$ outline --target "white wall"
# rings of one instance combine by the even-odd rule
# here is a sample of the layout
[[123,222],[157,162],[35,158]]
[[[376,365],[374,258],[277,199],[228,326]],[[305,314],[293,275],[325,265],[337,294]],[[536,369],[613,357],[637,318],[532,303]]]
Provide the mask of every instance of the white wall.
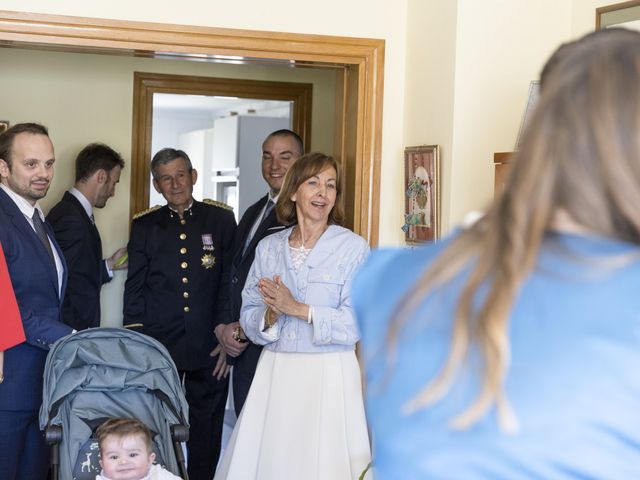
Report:
[[530,80],[536,80],[545,61],[558,45],[570,36],[571,7],[569,2],[554,0],[487,0],[480,2],[473,0],[459,0],[458,8],[455,81],[453,159],[449,218],[451,226],[459,223],[468,211],[484,207],[493,198],[493,152],[513,151],[527,97]]

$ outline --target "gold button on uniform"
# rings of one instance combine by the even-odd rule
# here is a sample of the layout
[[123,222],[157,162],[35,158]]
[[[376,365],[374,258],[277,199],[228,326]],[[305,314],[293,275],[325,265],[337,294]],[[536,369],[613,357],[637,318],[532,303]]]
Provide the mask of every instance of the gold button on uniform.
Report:
[[183,277],[182,279],[182,283],[186,284],[188,283],[188,279],[187,277]]
[[182,254],[186,254],[187,253],[187,249],[184,247],[183,246],[180,250],[181,255]]
[[181,240],[185,240],[187,237],[185,233],[181,233],[179,237]]
[[184,298],[189,298],[189,294],[188,292],[184,292],[183,295]]
[[185,219],[181,219],[180,222],[182,225],[186,224],[186,220]]
[[191,309],[187,306],[184,307],[184,312],[188,313],[190,310]]
[[186,262],[182,262],[181,264],[181,268],[184,269],[186,269],[188,267],[188,263]]

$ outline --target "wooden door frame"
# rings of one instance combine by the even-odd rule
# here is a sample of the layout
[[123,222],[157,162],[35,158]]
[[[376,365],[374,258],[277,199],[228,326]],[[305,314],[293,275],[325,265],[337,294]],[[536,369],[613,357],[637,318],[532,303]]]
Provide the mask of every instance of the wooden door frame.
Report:
[[0,42],[5,46],[47,48],[64,51],[167,58],[168,57],[216,61],[228,57],[242,57],[247,62],[292,62],[312,67],[343,66],[337,82],[337,106],[334,155],[344,164],[346,204],[353,229],[375,246],[378,242],[384,52],[384,40],[319,35],[297,34],[139,22],[6,11],[0,11]]
[[134,72],[133,99],[133,121],[131,175],[130,220],[136,212],[149,208],[150,182],[150,165],[149,160],[152,156],[152,136],[153,94],[160,93],[190,95],[229,96],[252,99],[291,101],[293,105],[291,122],[293,130],[299,133],[305,146],[310,145],[311,134],[312,95],[313,84],[300,83],[195,76],[139,72]]

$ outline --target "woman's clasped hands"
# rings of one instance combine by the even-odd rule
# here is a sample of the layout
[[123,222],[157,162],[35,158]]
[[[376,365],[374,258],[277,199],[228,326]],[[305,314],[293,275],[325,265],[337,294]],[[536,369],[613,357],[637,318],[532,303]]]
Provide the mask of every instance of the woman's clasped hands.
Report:
[[260,279],[258,286],[259,291],[267,308],[266,319],[266,327],[268,328],[273,325],[282,314],[289,315],[298,316],[301,309],[304,305],[295,300],[291,292],[288,288],[282,281],[280,275],[275,275],[273,279],[265,278]]

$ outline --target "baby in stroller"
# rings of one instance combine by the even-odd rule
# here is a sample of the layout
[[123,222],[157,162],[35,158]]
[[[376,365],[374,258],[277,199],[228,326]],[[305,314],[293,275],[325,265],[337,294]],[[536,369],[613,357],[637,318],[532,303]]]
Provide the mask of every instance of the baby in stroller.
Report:
[[[93,328],[64,337],[53,345],[48,355],[44,375],[43,401],[40,412],[40,425],[48,442],[52,445],[51,458],[51,480],[95,480],[98,473],[112,480],[122,478],[145,479],[150,472],[130,477],[112,476],[106,463],[99,462],[99,452],[104,449],[97,436],[100,429],[104,433],[114,418],[137,418],[149,435],[152,452],[146,452],[146,467],[155,461],[173,474],[170,478],[188,479],[181,442],[188,440],[188,408],[174,363],[164,346],[152,338],[142,334],[119,328]],[[111,438],[129,438],[125,432],[111,431]]]
[[152,449],[152,442],[150,430],[140,420],[127,418],[112,418],[103,423],[96,431],[101,456],[100,463],[102,470],[100,474],[96,476],[96,480],[181,480],[179,477],[166,470],[159,465],[154,463],[156,456]]

